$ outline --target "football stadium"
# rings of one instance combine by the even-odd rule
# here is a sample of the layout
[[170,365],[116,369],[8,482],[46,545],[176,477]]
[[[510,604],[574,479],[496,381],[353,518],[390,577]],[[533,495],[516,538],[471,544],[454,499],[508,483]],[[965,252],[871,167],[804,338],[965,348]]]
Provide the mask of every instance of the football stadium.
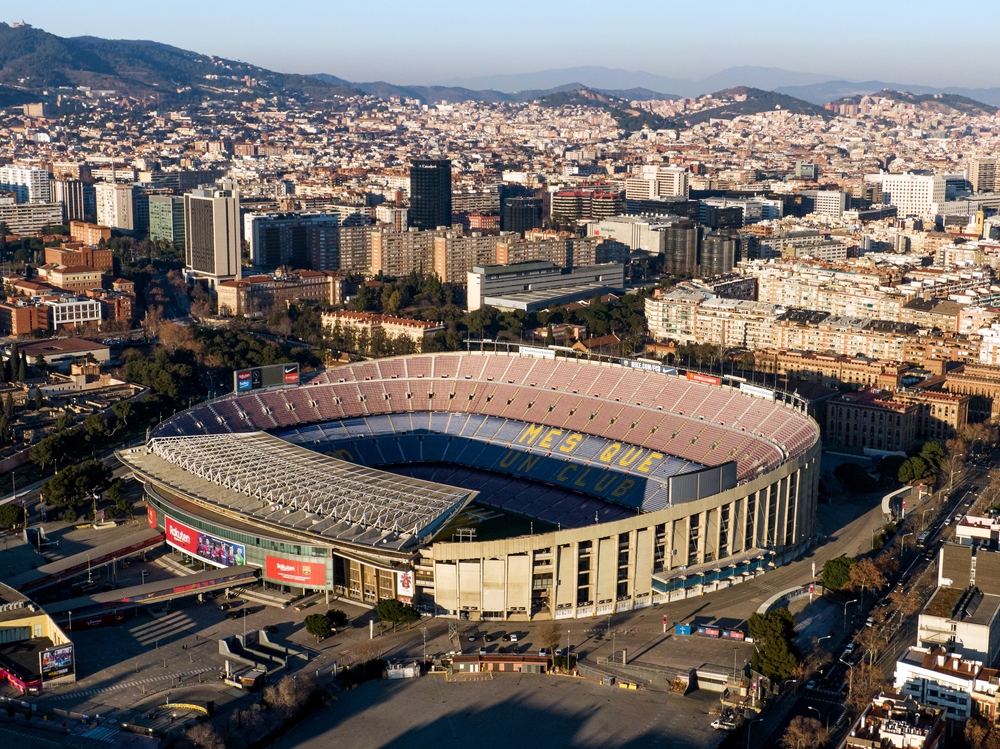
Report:
[[813,534],[819,474],[819,429],[797,397],[697,373],[682,374],[645,360],[576,358],[553,349],[435,353],[357,363],[303,377],[299,384],[267,388],[256,374],[253,387],[181,412],[157,426],[143,446],[122,451],[119,456],[144,485],[151,523],[175,549],[217,567],[247,564],[258,568],[264,582],[305,591],[321,591],[370,604],[394,596],[441,615],[480,620],[585,617],[634,609],[739,584],[795,557],[809,545]]

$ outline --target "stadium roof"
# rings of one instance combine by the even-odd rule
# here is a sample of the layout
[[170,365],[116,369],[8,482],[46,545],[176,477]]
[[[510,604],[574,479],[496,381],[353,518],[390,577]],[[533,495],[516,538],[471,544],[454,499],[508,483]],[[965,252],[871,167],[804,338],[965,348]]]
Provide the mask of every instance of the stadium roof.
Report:
[[210,504],[293,531],[307,531],[331,542],[337,540],[386,549],[400,549],[412,542],[428,539],[475,496],[476,492],[442,484],[400,476],[329,457],[289,443],[262,432],[153,438],[143,447],[120,452],[120,459],[140,474]]

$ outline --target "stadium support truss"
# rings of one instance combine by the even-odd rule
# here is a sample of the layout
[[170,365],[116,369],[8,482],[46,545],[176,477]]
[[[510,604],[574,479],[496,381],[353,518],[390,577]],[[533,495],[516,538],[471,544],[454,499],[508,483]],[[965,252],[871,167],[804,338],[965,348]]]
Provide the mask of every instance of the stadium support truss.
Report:
[[313,525],[309,530],[322,535],[342,537],[337,527],[349,526],[358,531],[375,531],[424,541],[466,505],[475,493],[468,490],[395,475],[315,453],[261,432],[181,437],[153,438],[145,449],[177,469],[228,490],[258,501],[258,508],[249,508],[254,516],[270,519],[286,517],[292,512],[312,515]]

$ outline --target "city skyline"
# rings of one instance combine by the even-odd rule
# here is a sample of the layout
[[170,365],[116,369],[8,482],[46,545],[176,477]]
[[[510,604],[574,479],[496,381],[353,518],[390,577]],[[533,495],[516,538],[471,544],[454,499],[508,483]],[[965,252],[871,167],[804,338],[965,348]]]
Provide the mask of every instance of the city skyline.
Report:
[[[539,6],[517,0],[496,17],[484,3],[422,5],[389,1],[375,20],[361,7],[330,8],[314,1],[296,2],[278,17],[262,2],[231,3],[198,4],[182,2],[169,8],[150,8],[139,19],[116,0],[97,10],[59,1],[32,8],[23,21],[61,36],[149,39],[178,47],[249,62],[282,72],[327,73],[352,81],[387,80],[399,84],[426,85],[454,83],[485,76],[505,76],[581,66],[595,66],[641,72],[682,80],[702,79],[731,67],[752,66],[780,68],[824,80],[891,80],[913,85],[980,87],[1000,85],[1000,78],[987,69],[968,65],[969,55],[990,54],[991,45],[968,34],[968,20],[993,9],[985,1],[966,2],[962,17],[935,17],[934,25],[924,22],[933,8],[928,2],[869,5],[850,1],[818,22],[812,10],[785,2],[765,17],[738,2],[720,2],[708,28],[699,5],[638,3],[626,16],[608,18],[604,6],[591,2],[577,3],[570,13],[562,2]],[[964,34],[966,54],[959,56],[941,40]],[[530,28],[553,30],[546,38],[529,32]],[[197,25],[180,21],[194,17],[202,19]],[[640,43],[621,43],[638,34]],[[866,23],[857,23],[861,11]]]

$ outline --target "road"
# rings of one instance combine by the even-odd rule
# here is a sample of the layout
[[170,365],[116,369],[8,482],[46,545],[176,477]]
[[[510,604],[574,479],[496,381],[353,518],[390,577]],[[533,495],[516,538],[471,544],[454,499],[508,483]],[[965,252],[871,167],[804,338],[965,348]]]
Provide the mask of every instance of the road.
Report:
[[[871,598],[872,604],[897,589],[918,592],[921,608],[935,591],[936,579],[937,552],[943,544],[953,540],[955,522],[969,512],[981,490],[990,480],[987,467],[971,465],[966,468],[960,484],[952,494],[953,500],[940,502],[928,527],[936,529],[925,549],[917,549],[914,544],[903,556],[899,569],[891,579],[889,588],[883,596]],[[830,745],[836,746],[850,727],[850,719],[843,696],[851,689],[853,670],[863,657],[858,648],[851,657],[838,659],[824,679],[817,679],[817,689],[807,690],[797,683],[798,697],[781,721],[769,726],[769,732],[750,737],[747,748],[777,746],[792,719],[799,715],[818,719],[831,730]],[[894,630],[875,662],[887,679],[891,682],[895,663],[909,647],[916,645],[919,610],[903,620]],[[868,616],[869,610],[852,612],[853,622],[861,623]],[[922,505],[910,512],[923,512]]]

